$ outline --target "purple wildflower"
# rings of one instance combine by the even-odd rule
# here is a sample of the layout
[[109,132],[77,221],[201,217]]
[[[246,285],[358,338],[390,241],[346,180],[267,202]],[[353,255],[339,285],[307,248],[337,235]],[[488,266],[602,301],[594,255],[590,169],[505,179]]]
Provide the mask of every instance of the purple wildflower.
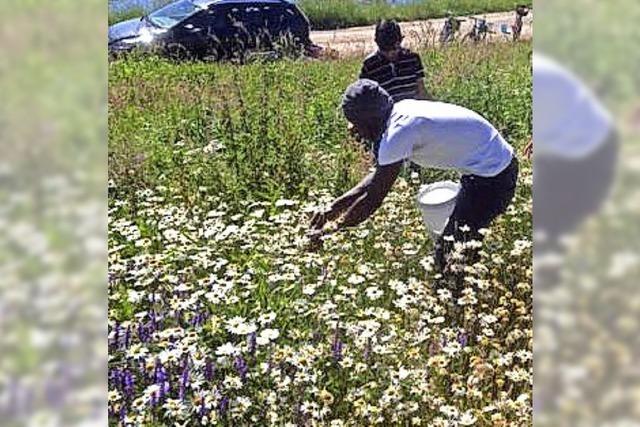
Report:
[[372,348],[372,343],[370,338],[368,338],[366,343],[363,355],[364,359],[364,360],[368,360],[371,354]]
[[120,370],[116,368],[116,369],[111,370],[110,375],[110,381],[112,386],[117,387],[121,384],[121,374]]
[[343,354],[342,356],[343,344],[338,338],[332,345],[332,356],[334,360],[334,361],[338,362],[342,360]]
[[128,369],[124,371],[124,372],[122,380],[122,389],[124,392],[126,397],[130,397],[129,398],[133,396],[134,388],[134,378],[131,372]]
[[156,358],[154,369],[154,383],[158,384],[160,380],[160,376],[163,368],[161,362],[159,358]]
[[432,356],[438,352],[440,348],[436,341],[432,341],[429,345],[429,355]]
[[[23,389],[22,402],[22,413],[30,414],[33,410],[35,396],[34,391],[32,387],[27,386]],[[58,389],[59,393],[56,397],[54,405],[59,409],[64,403],[66,395],[66,390],[60,388],[63,387],[58,384]]]
[[148,335],[147,332],[145,325],[141,322],[138,326],[138,337],[140,341],[140,342],[144,343],[147,342]]
[[144,379],[148,381],[151,380],[151,375],[147,370],[146,368],[147,364],[146,358],[144,356],[140,356],[138,364],[138,368],[139,372],[141,372],[144,377]]
[[200,417],[204,417],[207,413],[207,409],[206,406],[205,401],[203,398],[199,409],[199,415]]
[[214,376],[215,370],[215,368],[213,362],[210,358],[207,358],[205,363],[204,376],[207,381],[212,381]]
[[125,339],[124,346],[125,348],[129,348],[131,336],[131,328],[132,327],[128,326],[125,333]]
[[122,425],[124,425],[125,417],[126,419],[127,413],[126,408],[124,404],[122,404],[120,409],[119,418]]
[[249,345],[249,353],[253,356],[255,355],[257,343],[256,334],[256,332],[252,332],[248,337]]
[[203,324],[204,320],[204,314],[202,313],[198,313],[198,314],[196,317],[195,325],[196,327],[200,327]]
[[218,407],[218,411],[221,417],[224,417],[227,412],[229,404],[229,398],[227,397],[222,397],[222,398],[219,403]]
[[121,327],[119,322],[116,322],[115,327],[114,333],[113,344],[116,350],[119,349],[119,344],[121,331]]
[[170,391],[170,384],[168,380],[168,377],[164,368],[159,369],[158,377],[156,383],[160,386],[159,395],[159,400],[164,402],[165,397]]
[[248,369],[247,365],[245,361],[241,356],[237,356],[234,362],[234,366],[236,370],[240,376],[243,382],[245,382],[248,371]]
[[157,391],[153,393],[150,398],[150,403],[149,401],[151,407],[157,406],[160,401],[159,394]]
[[18,379],[12,377],[9,384],[8,397],[8,402],[2,410],[6,409],[10,417],[18,414],[19,397],[21,389]]
[[339,328],[337,324],[331,348],[332,354],[332,356],[335,362],[337,362],[341,361],[343,356],[342,353],[343,348],[343,344],[340,340],[339,335]]
[[189,361],[185,360],[183,371],[181,377],[181,379],[179,389],[179,398],[180,400],[184,400],[186,395],[186,390],[188,386],[189,382],[189,369],[188,362]]
[[464,347],[467,345],[468,341],[468,335],[464,332],[460,332],[458,335],[458,341],[461,346]]

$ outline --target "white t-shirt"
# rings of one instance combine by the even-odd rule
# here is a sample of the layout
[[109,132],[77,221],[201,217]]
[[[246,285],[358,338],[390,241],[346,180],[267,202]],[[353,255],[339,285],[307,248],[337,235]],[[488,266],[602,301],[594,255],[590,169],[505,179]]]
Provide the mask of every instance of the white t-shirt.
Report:
[[538,53],[533,54],[533,115],[534,149],[536,155],[547,155],[570,159],[577,159],[588,155],[604,143],[612,128],[612,119],[596,99],[589,89],[572,74],[548,58]]
[[490,123],[480,115],[463,107],[446,103],[421,100],[404,100],[395,104],[388,122],[388,126],[381,140],[378,156],[378,163],[383,166],[405,160],[409,160],[421,166],[442,169],[454,169],[463,174],[471,174],[487,177],[495,176],[505,169],[513,158],[513,149]]

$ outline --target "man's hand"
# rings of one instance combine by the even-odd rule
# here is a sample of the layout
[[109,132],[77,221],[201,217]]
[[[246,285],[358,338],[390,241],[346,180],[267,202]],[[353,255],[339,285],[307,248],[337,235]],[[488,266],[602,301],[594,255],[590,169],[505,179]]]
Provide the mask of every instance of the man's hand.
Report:
[[377,166],[375,170],[362,180],[358,185],[342,196],[335,200],[329,209],[315,214],[312,218],[307,235],[311,242],[311,249],[323,246],[321,237],[327,233],[323,229],[327,223],[333,221],[345,212],[344,216],[331,232],[335,232],[342,228],[358,225],[371,215],[380,205],[392,186],[400,172],[402,165],[402,161],[391,165],[383,166]]
[[389,165],[377,166],[374,172],[369,175],[362,184],[363,191],[361,191],[359,197],[353,201],[347,209],[345,214],[340,223],[340,227],[352,227],[360,224],[373,214],[382,203],[384,199],[391,189],[400,172],[403,163],[400,161]]
[[338,209],[342,207],[334,203],[329,209],[322,212],[318,212],[312,217],[310,225],[310,231],[321,231],[324,225],[328,222],[333,220],[339,216],[344,209]]
[[307,249],[311,251],[317,251],[323,247],[323,241],[322,237],[329,233],[322,229],[325,227],[326,223],[335,220],[345,209],[346,203],[334,202],[330,208],[322,212],[318,212],[312,217],[309,229],[306,234],[309,240],[308,248]]
[[331,205],[329,209],[317,213],[312,217],[310,225],[310,230],[322,230],[326,223],[334,220],[347,210],[364,192],[364,187],[360,184],[351,190],[335,200]]
[[315,252],[322,248],[323,244],[322,236],[325,235],[321,229],[319,230],[311,230],[307,232],[307,237],[309,238],[309,242],[307,250]]

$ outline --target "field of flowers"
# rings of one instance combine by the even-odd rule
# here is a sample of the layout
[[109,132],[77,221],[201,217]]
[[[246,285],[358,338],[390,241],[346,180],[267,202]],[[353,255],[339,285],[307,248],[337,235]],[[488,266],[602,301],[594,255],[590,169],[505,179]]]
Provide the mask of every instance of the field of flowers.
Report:
[[[358,60],[301,63],[285,61],[249,65],[171,64],[162,60],[133,60],[111,63],[109,97],[109,414],[112,425],[417,425],[442,426],[531,424],[532,341],[531,240],[531,164],[523,160],[520,185],[512,207],[487,233],[478,264],[465,264],[466,245],[458,245],[452,273],[442,277],[433,271],[431,244],[413,201],[419,184],[451,175],[440,173],[405,173],[377,214],[360,228],[327,238],[321,251],[309,252],[305,235],[311,213],[355,182],[368,168],[367,158],[349,137],[338,107],[341,92],[356,74]],[[474,108],[493,121],[519,150],[531,134],[529,43],[422,52],[434,96]]]

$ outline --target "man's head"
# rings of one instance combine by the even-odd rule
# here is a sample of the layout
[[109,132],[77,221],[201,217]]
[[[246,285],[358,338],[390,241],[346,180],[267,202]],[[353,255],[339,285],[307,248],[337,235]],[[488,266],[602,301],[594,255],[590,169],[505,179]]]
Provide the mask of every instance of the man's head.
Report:
[[345,116],[349,122],[353,124],[358,134],[363,138],[369,141],[376,142],[379,140],[385,129],[387,120],[393,107],[393,102],[390,96],[377,82],[366,79],[359,79],[348,87],[344,93],[342,101],[342,108]]
[[397,57],[400,50],[403,38],[400,27],[394,20],[382,20],[376,25],[375,34],[375,41],[380,51],[384,55],[390,60],[395,60]]

